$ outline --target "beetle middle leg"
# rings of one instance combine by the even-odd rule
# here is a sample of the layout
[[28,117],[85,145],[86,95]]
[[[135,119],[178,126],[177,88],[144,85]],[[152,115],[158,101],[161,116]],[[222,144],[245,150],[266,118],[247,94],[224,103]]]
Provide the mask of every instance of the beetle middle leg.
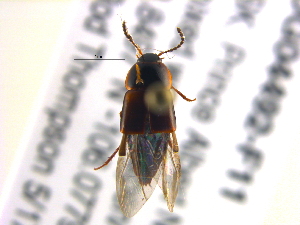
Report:
[[182,93],[173,86],[170,88],[173,89],[175,92],[176,90],[176,93],[180,95],[184,100],[191,102],[191,101],[195,101],[196,99],[197,98],[193,99],[190,99],[188,98]]

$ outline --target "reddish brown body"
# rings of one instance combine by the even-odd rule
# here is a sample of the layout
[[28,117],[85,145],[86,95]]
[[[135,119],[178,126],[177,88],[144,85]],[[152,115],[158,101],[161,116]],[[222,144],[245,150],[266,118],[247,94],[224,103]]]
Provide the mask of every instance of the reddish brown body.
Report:
[[173,107],[173,105],[168,108],[168,113],[163,112],[163,114],[151,113],[145,103],[144,98],[145,90],[130,90],[126,92],[124,99],[122,113],[120,131],[127,134],[145,134],[145,126],[147,119],[149,119],[150,129],[151,133],[171,133],[176,130],[175,113]]

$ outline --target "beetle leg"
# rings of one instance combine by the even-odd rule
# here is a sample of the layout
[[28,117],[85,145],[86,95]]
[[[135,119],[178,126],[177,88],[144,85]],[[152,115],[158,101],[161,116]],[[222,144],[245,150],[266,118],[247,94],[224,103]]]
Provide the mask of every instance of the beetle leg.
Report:
[[197,98],[191,99],[188,98],[184,95],[178,90],[173,86],[172,85],[171,89],[175,90],[177,94],[178,94],[185,100],[191,102],[191,101],[195,101],[196,99]]
[[115,151],[103,164],[103,165],[100,166],[96,168],[94,168],[94,170],[98,170],[109,164],[109,163],[113,158],[119,150],[119,146]]
[[110,160],[111,161],[118,151],[119,151],[119,156],[125,156],[126,154],[126,148],[125,150],[126,144],[127,134],[123,134],[122,139],[120,145],[114,152],[103,164],[103,165],[100,166],[96,168],[94,168],[94,170],[98,170],[109,164]]

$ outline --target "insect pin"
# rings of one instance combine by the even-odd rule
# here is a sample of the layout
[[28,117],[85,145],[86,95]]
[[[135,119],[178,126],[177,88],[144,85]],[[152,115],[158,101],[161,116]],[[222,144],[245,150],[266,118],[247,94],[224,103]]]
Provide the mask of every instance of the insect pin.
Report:
[[175,50],[179,48],[183,45],[185,38],[183,33],[180,28],[176,28],[181,38],[180,44],[166,51],[160,52],[159,54],[151,53],[143,53],[141,49],[134,41],[132,37],[128,32],[125,21],[123,21],[122,25],[125,36],[132,43],[136,49],[138,58],[137,63],[132,66],[127,75],[125,85],[127,91],[124,97],[123,106],[120,116],[120,131],[123,135],[119,146],[103,165],[94,169],[97,170],[107,165],[119,151],[119,156],[117,164],[116,175],[116,187],[118,202],[123,213],[126,217],[130,217],[134,216],[151,196],[157,184],[159,185],[162,190],[170,212],[172,212],[177,195],[180,182],[181,172],[180,158],[178,153],[179,149],[175,133],[176,127],[176,121],[171,92],[171,89],[175,90],[181,97],[187,101],[195,101],[185,97],[182,93],[172,86],[172,74],[162,61],[161,55]]

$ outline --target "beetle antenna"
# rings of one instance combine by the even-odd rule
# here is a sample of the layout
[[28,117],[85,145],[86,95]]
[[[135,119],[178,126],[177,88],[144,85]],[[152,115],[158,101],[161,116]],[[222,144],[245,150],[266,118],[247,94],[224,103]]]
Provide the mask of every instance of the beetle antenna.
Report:
[[177,27],[177,31],[179,34],[181,38],[181,39],[180,43],[176,46],[166,51],[159,53],[158,56],[162,56],[160,55],[164,54],[168,52],[171,52],[175,50],[176,50],[182,46],[185,40],[185,37],[182,31],[179,27]]
[[126,23],[127,22],[123,21],[122,26],[124,34],[128,40],[132,43],[138,52],[137,57],[139,57],[143,55],[143,53],[140,47],[134,42],[133,37],[129,34],[128,29],[126,25]]

